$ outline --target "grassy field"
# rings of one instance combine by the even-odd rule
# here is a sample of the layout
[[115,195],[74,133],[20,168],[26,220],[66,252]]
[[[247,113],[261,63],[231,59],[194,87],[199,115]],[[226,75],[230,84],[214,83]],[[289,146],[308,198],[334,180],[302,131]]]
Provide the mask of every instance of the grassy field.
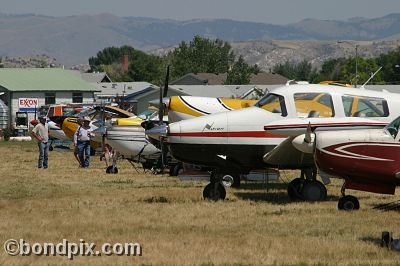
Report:
[[[54,151],[50,153],[50,165],[48,170],[36,169],[37,148],[34,143],[0,142],[0,238],[1,246],[8,239],[23,239],[30,243],[61,242],[64,238],[77,243],[82,239],[100,246],[105,242],[112,243],[136,242],[142,245],[142,256],[119,256],[75,257],[73,263],[80,265],[133,265],[272,265],[400,265],[400,252],[393,252],[379,246],[381,232],[387,230],[400,238],[400,210],[385,211],[374,209],[377,205],[400,200],[400,195],[388,196],[351,191],[352,195],[359,196],[362,210],[354,212],[341,212],[336,209],[341,183],[336,179],[328,188],[328,201],[318,203],[290,202],[286,194],[286,183],[296,176],[297,172],[283,172],[281,182],[271,183],[267,187],[260,183],[244,183],[240,189],[227,189],[227,200],[220,202],[210,202],[202,200],[202,192],[205,182],[181,181],[174,177],[137,172],[126,162],[119,162],[120,173],[115,175],[105,174],[105,166],[98,156],[92,158],[92,166],[88,169],[79,169],[71,152]],[[0,265],[70,265],[71,261],[63,256],[8,256],[2,248],[0,255]]]

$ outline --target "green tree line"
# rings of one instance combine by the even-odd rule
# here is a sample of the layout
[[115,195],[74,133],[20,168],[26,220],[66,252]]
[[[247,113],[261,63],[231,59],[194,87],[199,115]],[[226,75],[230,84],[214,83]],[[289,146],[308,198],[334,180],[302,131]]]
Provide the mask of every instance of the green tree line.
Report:
[[[107,72],[111,79],[117,82],[128,81],[146,81],[161,86],[165,78],[166,65],[171,65],[170,81],[190,73],[213,73],[218,74],[227,73],[227,78],[225,84],[249,84],[251,74],[257,74],[260,70],[258,66],[251,66],[247,64],[242,56],[235,55],[229,42],[218,39],[211,39],[195,36],[191,42],[182,42],[174,49],[164,56],[151,55],[129,46],[115,47],[106,48],[98,52],[96,56],[88,59],[92,71]],[[329,59],[323,63],[320,69],[313,68],[310,62],[306,60],[299,62],[287,61],[274,66],[272,71],[290,79],[306,81],[316,83],[327,80],[351,84],[363,84],[381,65],[383,69],[370,81],[374,84],[400,84],[400,47],[395,50],[375,58],[368,58],[358,57],[356,63],[356,57]],[[128,71],[123,71],[121,63],[124,55],[128,55],[129,63]],[[356,64],[357,66],[357,79],[356,76]]]
[[[373,84],[400,84],[400,49],[399,47],[394,51],[389,52],[386,54],[382,54],[378,57],[374,58],[353,57],[349,58],[337,58],[328,60],[324,62],[319,70],[312,68],[311,63],[305,60],[299,63],[287,61],[273,67],[273,71],[290,79],[308,81],[312,83],[318,83],[322,81],[334,81],[346,84],[356,84],[360,85],[364,83],[382,66],[382,70],[377,73],[370,82]],[[357,80],[356,77],[356,71],[357,73]]]
[[[216,74],[227,73],[227,77],[226,84],[249,84],[251,74],[256,74],[261,70],[256,66],[249,66],[240,55],[238,58],[232,51],[231,45],[227,42],[217,39],[213,40],[196,36],[189,43],[181,42],[178,47],[164,56],[157,56],[147,54],[130,46],[114,47],[106,48],[98,52],[96,56],[89,58],[90,71],[96,71],[105,72],[109,75],[111,79],[117,82],[130,81],[146,81],[157,85],[161,85],[165,78],[165,72],[167,64],[171,66],[170,80],[173,80],[189,73],[214,73]],[[128,71],[123,72],[121,63],[124,55],[128,56],[129,62]]]

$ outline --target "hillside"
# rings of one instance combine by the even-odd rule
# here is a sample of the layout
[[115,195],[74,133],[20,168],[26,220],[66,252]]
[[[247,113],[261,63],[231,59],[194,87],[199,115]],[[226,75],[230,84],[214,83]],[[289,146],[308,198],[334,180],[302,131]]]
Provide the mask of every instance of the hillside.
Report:
[[57,60],[58,64],[69,66],[87,63],[88,58],[94,55],[105,47],[129,45],[141,50],[162,53],[159,49],[163,49],[177,45],[182,41],[190,41],[196,35],[222,39],[231,43],[237,53],[241,54],[251,63],[257,63],[265,69],[269,68],[277,62],[287,59],[292,59],[296,60],[306,58],[312,60],[317,66],[323,59],[344,55],[350,56],[353,52],[351,45],[338,44],[336,40],[350,40],[359,41],[364,44],[360,48],[360,55],[372,56],[391,49],[397,46],[396,40],[400,32],[400,14],[391,14],[380,18],[370,19],[359,18],[345,21],[327,21],[306,19],[297,23],[285,25],[277,25],[249,22],[242,22],[230,20],[201,20],[181,21],[134,17],[120,17],[109,14],[58,17],[42,16],[30,14],[22,15],[10,15],[0,14],[0,57],[22,57],[36,55],[46,55]]

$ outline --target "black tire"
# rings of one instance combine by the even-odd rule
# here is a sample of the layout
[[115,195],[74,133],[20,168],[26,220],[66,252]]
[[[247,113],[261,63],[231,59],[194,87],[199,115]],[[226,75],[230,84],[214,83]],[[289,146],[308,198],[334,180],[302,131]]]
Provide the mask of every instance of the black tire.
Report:
[[[173,176],[178,176],[181,171],[182,169],[183,171],[183,165],[181,164],[177,164],[173,166],[172,169],[172,174],[169,175]],[[171,167],[170,169],[170,174],[171,172]]]
[[226,191],[222,184],[218,183],[216,192],[215,189],[215,185],[214,183],[210,183],[204,188],[203,193],[203,198],[209,200],[217,201],[220,200],[224,200],[226,196]]
[[52,145],[49,146],[49,151],[53,151],[54,149]]
[[117,167],[109,166],[108,166],[106,170],[106,173],[109,174],[116,174],[118,173],[118,169]]
[[90,156],[95,156],[96,154],[96,150],[92,148],[90,148]]
[[169,167],[169,176],[174,176],[174,169],[175,165],[173,165]]
[[241,179],[239,174],[232,174],[233,179],[234,181],[232,185],[233,188],[239,188],[241,183]]
[[314,181],[306,181],[306,182],[303,187],[302,190],[301,194],[303,198],[303,200],[308,201],[314,202],[317,201],[322,201],[326,200],[327,196],[327,191],[325,185],[324,185],[320,182],[316,180]]
[[348,211],[357,210],[361,207],[360,206],[358,199],[355,197],[350,195],[346,195],[346,196],[341,197],[338,202],[338,209]]
[[305,180],[301,178],[294,178],[288,185],[287,192],[290,199],[293,200],[300,200],[303,198],[301,193],[302,185],[303,187],[303,182],[305,182]]

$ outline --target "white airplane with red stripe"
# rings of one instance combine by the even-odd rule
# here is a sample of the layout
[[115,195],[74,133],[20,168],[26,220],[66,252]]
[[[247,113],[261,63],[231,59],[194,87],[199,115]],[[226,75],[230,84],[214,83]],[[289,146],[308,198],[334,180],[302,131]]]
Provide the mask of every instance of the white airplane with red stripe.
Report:
[[220,182],[227,176],[236,176],[247,173],[251,170],[268,168],[289,169],[302,169],[302,179],[306,181],[300,190],[293,190],[293,186],[289,186],[288,193],[293,198],[301,198],[307,200],[322,200],[326,198],[326,189],[323,183],[316,180],[316,170],[313,155],[304,153],[296,149],[292,143],[293,139],[300,134],[304,134],[309,123],[314,125],[313,129],[324,130],[352,129],[363,128],[382,128],[400,113],[400,94],[374,91],[358,88],[351,88],[332,85],[316,84],[298,84],[285,86],[272,90],[252,107],[204,116],[169,124],[167,134],[167,142],[172,155],[183,162],[210,167],[214,170],[210,178],[210,184],[204,189],[203,194],[205,198],[219,199],[225,197],[226,191]]

